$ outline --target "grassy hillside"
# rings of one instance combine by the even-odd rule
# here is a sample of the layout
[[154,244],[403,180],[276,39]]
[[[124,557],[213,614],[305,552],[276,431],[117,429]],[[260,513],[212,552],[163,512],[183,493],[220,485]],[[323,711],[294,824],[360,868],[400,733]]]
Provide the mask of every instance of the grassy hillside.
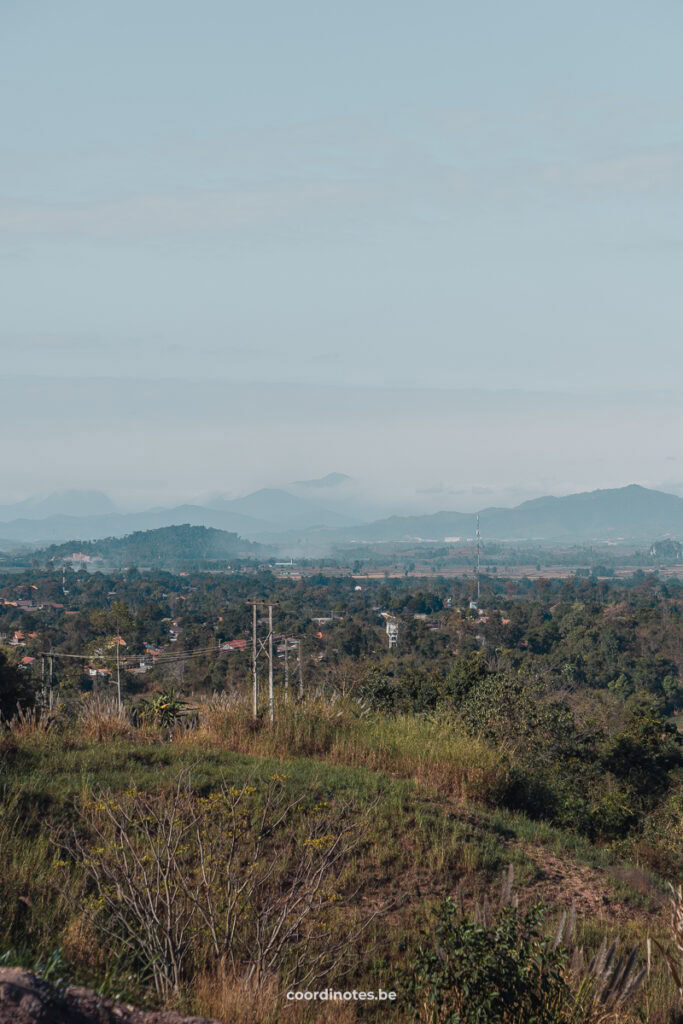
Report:
[[[0,958],[146,1005],[174,1006],[239,1024],[375,1020],[444,1024],[670,1024],[677,997],[664,954],[676,957],[666,885],[683,879],[680,582],[639,573],[625,580],[483,578],[479,606],[471,601],[472,580],[366,580],[318,576],[284,581],[269,573],[79,573],[48,568],[5,577],[0,593],[0,826]],[[303,993],[328,989],[397,992],[392,1004],[305,1004]],[[261,699],[256,718],[250,709],[253,605],[256,593]],[[273,609],[274,722],[264,701],[269,604]],[[385,621],[398,622],[398,644],[389,650]],[[122,710],[113,699],[120,669]]]
[[[141,1003],[165,1003],[232,1021],[348,1020],[379,1017],[408,1021],[412,1003],[403,969],[414,960],[444,897],[458,898],[466,915],[484,900],[497,902],[501,873],[512,863],[522,909],[543,898],[548,908],[542,929],[551,934],[563,908],[577,907],[577,944],[594,952],[605,934],[644,954],[646,933],[668,942],[663,880],[629,862],[618,847],[600,846],[499,806],[511,770],[505,752],[456,728],[453,721],[369,713],[355,701],[317,699],[279,708],[275,726],[252,721],[242,699],[213,699],[170,729],[149,716],[136,726],[105,703],[89,697],[77,715],[57,715],[52,723],[27,714],[6,730],[0,745],[3,783],[0,834],[5,869],[0,879],[0,952],[6,961],[36,966]],[[103,892],[95,885],[96,869],[114,871],[131,842],[145,863],[158,854],[158,845],[145,845],[146,823],[172,805],[183,824],[193,815],[203,822],[207,871],[226,836],[237,838],[235,859],[264,880],[241,914],[228,962],[214,956],[207,921],[194,929],[179,988],[159,995],[141,944],[110,941],[112,875],[106,876]],[[300,865],[324,868],[330,845],[338,835],[349,835],[298,933],[270,970],[248,977],[260,919],[297,877],[305,893],[312,884]],[[396,990],[399,998],[390,1006],[289,1006],[278,985],[297,974],[292,962],[305,934],[307,958],[322,957],[320,978],[309,986]],[[664,1023],[676,997],[662,960],[657,960],[648,983],[609,1020]],[[174,868],[201,890],[196,842],[191,828],[184,835]],[[547,1021],[605,1020],[572,990],[571,999]],[[221,868],[217,902],[225,901],[230,870]],[[338,964],[329,953],[342,937],[344,947]],[[112,825],[123,816],[130,826],[127,835]]]

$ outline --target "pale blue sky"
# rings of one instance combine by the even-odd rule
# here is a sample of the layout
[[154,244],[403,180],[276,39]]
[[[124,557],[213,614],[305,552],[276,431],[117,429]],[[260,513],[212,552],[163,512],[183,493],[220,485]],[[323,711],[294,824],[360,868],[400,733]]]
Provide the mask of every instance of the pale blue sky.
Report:
[[[10,374],[68,377],[159,377],[347,386],[611,391],[627,420],[629,389],[680,390],[683,371],[683,61],[683,6],[678,0],[541,2],[255,2],[151,0],[3,0],[0,6],[0,276],[2,282],[1,365]],[[646,481],[616,441],[612,477],[652,483],[666,478],[657,468]],[[75,448],[71,483],[90,473],[93,463]],[[559,473],[557,487],[591,482],[578,470]],[[348,472],[366,453],[349,442],[348,463],[328,467]],[[640,424],[653,451],[663,441],[646,415]],[[271,468],[264,464],[260,476],[242,475],[243,486],[265,482]],[[674,428],[672,477],[683,481]],[[187,435],[199,428],[187,412]]]

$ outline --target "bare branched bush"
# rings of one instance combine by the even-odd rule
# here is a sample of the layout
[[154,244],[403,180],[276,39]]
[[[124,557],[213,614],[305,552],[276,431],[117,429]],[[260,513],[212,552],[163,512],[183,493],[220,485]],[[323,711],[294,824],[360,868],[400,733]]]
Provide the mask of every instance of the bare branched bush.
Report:
[[278,975],[284,985],[304,985],[333,970],[343,970],[360,934],[380,911],[364,915],[349,910],[355,895],[343,880],[343,869],[362,839],[367,817],[358,817],[348,805],[307,804],[304,797],[289,798],[281,778],[233,787],[228,781],[205,797],[196,792],[187,773],[181,773],[173,790],[156,796],[130,791],[116,798],[104,793],[81,804],[79,827],[59,840],[63,849],[83,863],[95,892],[93,923],[109,940],[123,946],[141,971],[151,975],[159,998],[168,999],[193,974],[220,969],[258,984],[262,978]]

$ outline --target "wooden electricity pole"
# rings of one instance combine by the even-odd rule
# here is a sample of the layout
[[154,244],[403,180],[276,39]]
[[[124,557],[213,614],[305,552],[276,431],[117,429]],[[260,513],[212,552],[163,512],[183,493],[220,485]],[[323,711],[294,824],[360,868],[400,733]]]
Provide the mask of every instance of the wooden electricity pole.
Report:
[[288,636],[285,636],[284,657],[284,695],[286,701],[289,697],[289,678],[288,655],[288,648],[289,640]]
[[49,710],[51,711],[53,707],[53,676],[54,660],[52,654],[49,657]]
[[121,713],[122,707],[121,691],[120,668],[120,635],[117,631],[116,646],[116,660],[117,682],[118,708],[119,715]]
[[254,602],[252,607],[253,611],[252,649],[252,687],[253,709],[253,717],[256,721],[258,714],[258,691],[257,668],[257,612],[256,603]]
[[268,621],[269,625],[268,644],[269,676],[269,713],[271,725],[274,723],[274,700],[273,677],[273,623],[272,604],[269,604],[268,609],[269,616]]
[[298,697],[299,695],[299,700],[302,700],[304,695],[303,683],[302,668],[302,655],[301,640],[299,639],[297,644],[298,650],[298,664],[299,686]]

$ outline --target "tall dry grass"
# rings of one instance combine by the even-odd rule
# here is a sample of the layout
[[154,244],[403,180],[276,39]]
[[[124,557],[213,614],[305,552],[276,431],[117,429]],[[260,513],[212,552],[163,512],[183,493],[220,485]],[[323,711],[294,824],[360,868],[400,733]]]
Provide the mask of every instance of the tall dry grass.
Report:
[[125,705],[119,708],[116,697],[93,694],[84,696],[78,708],[76,716],[76,723],[77,729],[83,739],[100,743],[120,739],[132,739],[134,734],[134,728],[130,712]]
[[133,730],[132,718],[129,709],[124,706],[119,708],[116,698],[93,694],[83,694],[79,700],[71,701],[68,705],[60,703],[53,711],[38,705],[24,709],[19,704],[12,718],[0,721],[5,733],[22,740],[33,739],[72,730],[75,738],[100,742],[121,738],[131,738]]
[[16,740],[26,740],[46,738],[56,730],[60,716],[36,707],[24,709],[17,704],[17,710],[11,718],[0,722],[5,727],[4,731]]
[[357,1018],[353,1003],[288,1001],[276,978],[270,978],[257,982],[222,972],[199,975],[193,985],[193,1012],[235,1024],[330,1024],[352,1024]]
[[316,697],[301,703],[283,703],[278,706],[273,725],[262,715],[254,721],[249,705],[243,698],[221,696],[200,704],[198,730],[178,736],[178,741],[192,744],[209,742],[240,753],[259,756],[314,758],[418,780],[451,797],[487,802],[495,796],[504,780],[506,770],[503,752],[478,739],[465,735],[453,718],[434,716],[386,716],[369,712],[357,702],[349,699],[332,700]]

